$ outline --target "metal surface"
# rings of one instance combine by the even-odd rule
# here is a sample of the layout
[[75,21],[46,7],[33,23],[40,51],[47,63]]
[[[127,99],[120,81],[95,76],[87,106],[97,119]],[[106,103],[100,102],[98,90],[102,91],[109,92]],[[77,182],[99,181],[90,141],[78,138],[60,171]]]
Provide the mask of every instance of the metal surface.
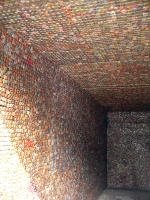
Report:
[[98,100],[100,104],[104,106],[109,110],[145,110],[149,109],[150,99],[150,59],[149,55],[150,49],[150,16],[149,14],[150,4],[149,0],[132,1],[126,0],[105,0],[85,1],[87,0],[75,1],[58,0],[56,1],[22,0],[18,1],[14,0],[0,0],[0,16],[1,26],[12,33],[18,33],[23,41],[25,41],[39,51],[41,55],[45,56],[52,61],[53,65],[57,65],[67,73],[86,90],[91,93],[94,98]]

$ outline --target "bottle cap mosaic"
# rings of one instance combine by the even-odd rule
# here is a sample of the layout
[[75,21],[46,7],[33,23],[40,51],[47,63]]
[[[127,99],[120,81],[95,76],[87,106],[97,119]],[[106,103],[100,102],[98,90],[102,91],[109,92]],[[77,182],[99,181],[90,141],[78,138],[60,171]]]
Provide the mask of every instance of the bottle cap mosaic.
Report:
[[[43,55],[66,72],[85,89],[89,91],[100,103],[110,109],[116,109],[120,108],[125,109],[126,106],[137,109],[143,104],[149,104],[150,94],[150,62],[149,58],[150,46],[150,19],[149,10],[150,4],[149,0],[136,0],[132,1],[126,0],[101,0],[89,1],[83,0],[79,1],[65,0],[50,1],[46,0],[42,1],[36,0],[32,0],[28,1],[24,0],[0,0],[0,20],[3,27],[9,30],[12,35],[16,33],[20,35],[22,40],[26,42],[37,50]],[[32,63],[32,59],[28,62]],[[132,105],[134,101],[136,104]]]

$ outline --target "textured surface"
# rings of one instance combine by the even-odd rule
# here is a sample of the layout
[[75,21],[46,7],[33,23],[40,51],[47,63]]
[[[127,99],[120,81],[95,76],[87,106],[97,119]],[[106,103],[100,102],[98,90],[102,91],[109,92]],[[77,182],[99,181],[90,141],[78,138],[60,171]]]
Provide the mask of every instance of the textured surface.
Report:
[[106,186],[106,157],[107,152],[106,145],[106,127],[105,125],[106,113],[89,94],[82,90],[78,84],[58,68],[52,66],[48,60],[42,57],[25,43],[19,42],[19,39],[14,33],[12,38],[9,33],[3,32],[2,37],[0,72],[0,173],[0,199],[5,200],[67,200],[93,200],[97,199],[101,192]]
[[108,136],[108,169],[107,173],[108,177],[108,187],[115,188],[122,188],[137,189],[146,190],[150,191],[150,112],[125,112],[119,113],[113,112],[108,114],[108,132],[107,130]]
[[135,191],[123,190],[117,190],[106,189],[98,200],[149,200],[150,198],[150,193],[146,192]]
[[132,1],[128,0],[101,0],[89,1],[85,0],[77,1],[69,1],[63,0],[51,1],[43,0],[45,1],[33,0],[28,1],[24,0],[0,0],[0,20],[3,27],[9,29],[11,33],[15,32],[20,34],[23,40],[35,47],[41,54],[49,58],[55,65],[59,66],[66,72],[84,88],[90,92],[99,102],[110,110],[145,110],[150,109],[150,60],[149,56],[150,48],[150,23],[149,8],[150,4],[149,0]]

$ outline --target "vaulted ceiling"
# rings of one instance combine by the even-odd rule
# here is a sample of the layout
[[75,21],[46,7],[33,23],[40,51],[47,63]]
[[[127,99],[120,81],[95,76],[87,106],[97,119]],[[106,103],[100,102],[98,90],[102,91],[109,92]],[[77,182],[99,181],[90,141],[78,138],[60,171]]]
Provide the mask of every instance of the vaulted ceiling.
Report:
[[137,0],[133,1],[127,0],[93,0],[89,1],[85,0],[53,0],[49,1],[45,0],[0,0],[0,19],[2,27],[9,30],[20,34],[21,38],[38,50],[42,54],[67,73],[96,99],[100,104],[104,106],[109,110],[150,110],[150,11],[150,0]]

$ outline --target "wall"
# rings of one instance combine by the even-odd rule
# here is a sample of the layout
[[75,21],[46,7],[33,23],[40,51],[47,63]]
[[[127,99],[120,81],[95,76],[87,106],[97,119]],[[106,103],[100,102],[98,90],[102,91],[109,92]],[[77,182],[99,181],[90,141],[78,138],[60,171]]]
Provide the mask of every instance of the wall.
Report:
[[113,112],[108,114],[108,132],[107,130],[108,138],[108,187],[115,188],[124,188],[144,190],[150,190],[150,112]]
[[106,143],[106,113],[103,108],[96,103],[91,96],[84,91],[70,78],[58,68],[31,47],[26,44],[18,35],[9,30],[8,31],[2,30],[2,36],[0,54],[1,58],[0,69],[0,127],[0,168],[2,176],[0,179],[0,199],[7,199],[48,200],[92,200],[97,199],[101,192],[106,186],[106,157],[107,152]]

